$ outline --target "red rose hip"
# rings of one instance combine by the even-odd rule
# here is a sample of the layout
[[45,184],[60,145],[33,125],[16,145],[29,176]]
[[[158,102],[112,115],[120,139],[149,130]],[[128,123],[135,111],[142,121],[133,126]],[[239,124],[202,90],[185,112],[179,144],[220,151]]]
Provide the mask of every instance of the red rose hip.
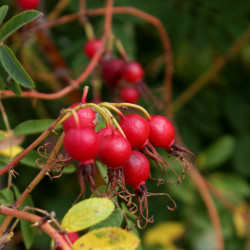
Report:
[[86,56],[91,59],[92,58],[93,58],[96,53],[101,46],[102,44],[101,40],[97,39],[93,39],[95,40],[88,41],[83,47],[83,50]]
[[141,81],[144,75],[144,71],[140,64],[138,62],[132,61],[131,62],[127,62],[123,68],[122,73],[122,78],[128,82],[135,83]]
[[120,92],[120,97],[123,102],[133,103],[137,103],[139,98],[139,94],[137,90],[133,87],[124,87],[126,88],[122,88]]
[[[84,128],[82,127],[86,127],[94,129],[95,127],[95,123],[96,113],[90,108],[82,108],[84,109],[80,109],[76,112],[78,116],[79,120],[79,127]],[[63,122],[63,128],[64,132],[66,132],[70,129],[72,128],[76,128],[78,126],[73,115],[70,116],[70,117]],[[72,105],[68,108],[73,108],[79,104],[81,103],[77,103]]]
[[102,61],[102,73],[103,77],[106,81],[108,83],[112,85],[116,85],[118,84],[121,77],[121,75],[122,69],[124,65],[124,61],[120,59],[114,58],[116,59],[111,59],[106,61]]
[[145,181],[149,178],[150,172],[150,165],[148,160],[146,156],[141,153],[137,151],[132,151],[131,155],[128,161],[122,165],[125,181],[128,185],[131,185],[135,187],[135,188],[140,185],[145,183]]
[[143,147],[147,141],[148,140],[149,132],[149,126],[147,121],[141,116],[137,114],[129,114],[125,116],[124,116],[119,123],[127,138],[131,145],[132,149],[139,148]]
[[19,6],[23,9],[28,10],[36,8],[40,1],[41,0],[18,0],[18,2]]
[[104,164],[111,168],[120,168],[123,163],[127,161],[130,157],[131,153],[131,147],[127,139],[126,140],[123,136],[119,135],[113,133],[113,134],[105,136],[100,140],[100,147],[98,155],[100,161]]
[[84,162],[93,159],[97,156],[99,148],[99,141],[97,136],[94,130],[90,128],[72,128],[66,132],[64,139],[64,143],[63,141],[65,151],[75,160],[82,162]]
[[164,116],[158,115],[154,115],[156,116],[152,116],[150,121],[149,122],[148,121],[150,130],[149,135],[149,140],[153,146],[161,148],[168,148],[174,143],[174,139],[175,133],[174,127],[170,121],[166,118]]
[[105,137],[111,135],[112,135],[112,133],[116,135],[121,136],[120,132],[116,129],[113,129],[113,130],[109,127],[105,127],[107,128],[104,128],[98,131],[97,134],[99,141],[100,141]]

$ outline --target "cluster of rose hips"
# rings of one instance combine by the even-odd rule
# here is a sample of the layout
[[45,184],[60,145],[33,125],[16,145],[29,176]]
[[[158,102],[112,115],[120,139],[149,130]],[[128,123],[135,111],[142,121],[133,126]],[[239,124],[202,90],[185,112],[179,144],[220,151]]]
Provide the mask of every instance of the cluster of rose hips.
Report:
[[[114,58],[111,53],[107,53],[100,61],[102,77],[108,83],[109,87],[113,90],[117,88],[119,89],[120,100],[124,102],[133,103],[137,103],[141,94],[147,94],[148,90],[146,86],[143,82],[144,71],[142,67],[139,63],[135,61],[131,61],[123,60],[118,58]],[[86,56],[91,59],[95,54],[102,44],[101,40],[97,39],[92,39],[83,46],[83,50]],[[41,0],[18,0],[18,5],[24,10],[28,10],[36,8]],[[94,100],[94,102],[100,102],[100,100]]]
[[[131,103],[137,103],[139,98],[140,93],[143,85],[143,81],[144,71],[142,67],[138,62],[134,61],[127,61],[117,58],[113,58],[113,56],[107,53],[100,61],[101,71],[103,79],[108,83],[109,87],[113,89],[115,88],[119,88],[119,93],[121,101]],[[85,54],[89,59],[93,58],[96,53],[101,46],[102,42],[98,39],[92,39],[83,46],[83,50]]]
[[[130,199],[134,196],[138,200],[140,213],[139,222],[143,218],[148,222],[152,222],[152,218],[148,219],[147,204],[147,196],[149,196],[145,183],[150,176],[150,165],[147,156],[154,160],[158,165],[162,164],[164,167],[169,165],[157,152],[155,148],[164,148],[170,153],[179,157],[182,152],[189,152],[176,146],[174,139],[175,132],[172,123],[163,116],[159,115],[151,116],[141,107],[135,104],[123,103],[102,103],[98,104],[90,103],[85,104],[85,100],[87,93],[86,89],[81,103],[74,104],[64,111],[65,114],[73,113],[63,119],[63,129],[65,133],[64,142],[64,149],[74,160],[79,161],[78,177],[81,187],[81,195],[84,195],[85,188],[84,183],[86,181],[90,183],[90,187],[93,192],[96,191],[95,178],[95,167],[94,162],[96,158],[107,167],[108,179],[108,184],[110,188],[109,196],[116,195],[123,198],[128,203],[132,204]],[[124,115],[118,108],[126,107],[130,107],[137,108],[144,112],[147,119],[138,114],[134,113]],[[95,128],[98,121],[98,114],[102,115],[106,122],[106,127],[96,132]],[[119,123],[109,110],[115,111],[120,117]],[[134,194],[130,194],[125,184],[132,186]],[[143,215],[143,202],[146,207],[146,216]],[[122,188],[121,192],[117,191],[117,187]]]

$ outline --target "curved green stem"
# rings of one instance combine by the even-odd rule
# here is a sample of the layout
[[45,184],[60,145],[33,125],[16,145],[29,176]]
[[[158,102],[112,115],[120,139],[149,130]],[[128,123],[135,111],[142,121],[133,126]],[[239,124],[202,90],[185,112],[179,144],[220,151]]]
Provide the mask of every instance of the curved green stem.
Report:
[[123,136],[125,139],[126,137],[126,136],[123,131],[119,124],[113,115],[107,108],[103,107],[104,110],[108,113],[111,118],[112,121],[115,125],[118,130]]
[[80,126],[79,118],[76,111],[72,109],[71,111],[73,115],[76,125],[77,128],[81,127]]
[[103,117],[106,123],[106,125],[110,125],[110,122],[109,117],[103,109],[103,108],[96,104],[92,103],[88,103],[89,107],[91,107],[95,108],[96,111],[100,113]]
[[148,120],[151,120],[151,117],[147,110],[140,106],[136,104],[128,103],[111,103],[109,104],[115,107],[121,108],[125,106],[126,107],[130,107],[135,108],[139,110],[143,113],[144,113]]
[[109,123],[106,127],[110,126],[112,130],[115,129],[114,126],[113,122],[113,118],[110,114],[110,111],[109,113],[107,109],[103,107],[103,110],[106,114],[108,118],[109,116]]
[[102,103],[100,103],[99,106],[104,107],[111,109],[115,112],[122,118],[124,117],[123,113],[117,108],[115,106],[111,105],[109,104],[111,103],[104,102]]
[[94,40],[95,38],[94,34],[93,29],[90,23],[88,21],[84,23],[84,26],[83,24],[86,34],[86,35],[89,41]]

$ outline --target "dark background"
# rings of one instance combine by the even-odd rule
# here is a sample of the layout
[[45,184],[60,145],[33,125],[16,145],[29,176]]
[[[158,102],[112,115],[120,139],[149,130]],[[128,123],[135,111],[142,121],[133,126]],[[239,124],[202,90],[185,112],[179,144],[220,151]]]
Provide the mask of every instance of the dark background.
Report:
[[[227,200],[236,207],[241,207],[245,213],[249,211],[250,143],[250,89],[249,85],[250,51],[249,42],[240,45],[237,53],[227,60],[224,67],[196,94],[190,97],[187,103],[175,112],[175,124],[185,146],[197,155],[198,163],[196,167],[207,180],[223,193]],[[193,1],[169,0],[116,0],[115,6],[132,6],[159,18],[168,32],[173,50],[174,66],[173,91],[172,103],[201,76],[214,66],[219,57],[223,57],[231,47],[249,28],[249,1],[213,0]],[[167,198],[157,197],[149,198],[149,212],[154,215],[155,223],[140,231],[142,238],[146,231],[163,222],[179,222],[185,229],[185,233],[175,240],[175,246],[165,245],[143,246],[143,249],[185,249],[206,250],[215,249],[215,241],[210,220],[205,206],[197,188],[187,174],[183,184],[169,186],[165,184],[159,187],[152,180],[147,183],[148,191],[153,192],[168,192],[176,202],[178,207],[174,212],[168,211],[165,207],[168,202]],[[130,60],[137,60],[145,69],[145,81],[159,99],[163,98],[162,92],[164,67],[163,63],[156,64],[155,60],[163,55],[161,40],[154,26],[138,18],[127,15],[114,15],[112,28],[114,35],[121,40]],[[50,211],[55,211],[60,221],[79,193],[79,187],[75,172],[53,180],[45,178],[31,194],[35,206]],[[89,62],[82,52],[82,46],[87,41],[84,29],[75,21],[51,29],[50,34],[75,79]],[[34,106],[31,99],[11,98],[2,101],[12,129],[22,122],[31,119],[56,118],[62,108],[80,100],[65,98],[54,101],[38,101]],[[225,245],[227,250],[246,249],[249,245],[249,225],[236,219],[235,214],[228,210],[217,197],[213,198],[219,213]],[[13,181],[22,191],[37,173],[36,169],[20,165],[17,169],[19,176]],[[46,53],[34,39],[30,38],[30,49],[35,51],[46,66],[51,69]],[[97,37],[101,37],[103,30],[103,16],[89,18]],[[49,239],[38,232],[32,249],[46,249]],[[53,92],[51,84],[35,79],[33,74],[27,69],[36,83],[36,90],[42,92]],[[71,0],[61,15],[78,12],[78,1]],[[46,16],[57,1],[42,1],[39,8]],[[8,42],[22,63],[22,54],[18,47],[17,41],[13,37]],[[151,109],[152,101],[146,102],[142,97],[139,103],[156,115],[163,112],[157,108]],[[87,1],[87,8],[98,8],[104,6],[105,0]],[[9,17],[18,12],[11,1],[0,1],[10,6]],[[102,99],[107,101],[112,99],[105,85],[102,92]],[[38,135],[27,136],[22,146],[28,146]],[[152,174],[157,177],[162,175],[152,162]],[[17,247],[11,244],[10,249],[23,248],[21,242]],[[0,129],[5,130],[2,118],[0,118]],[[167,158],[167,154],[161,150],[162,155]],[[89,84],[89,77],[84,84]]]

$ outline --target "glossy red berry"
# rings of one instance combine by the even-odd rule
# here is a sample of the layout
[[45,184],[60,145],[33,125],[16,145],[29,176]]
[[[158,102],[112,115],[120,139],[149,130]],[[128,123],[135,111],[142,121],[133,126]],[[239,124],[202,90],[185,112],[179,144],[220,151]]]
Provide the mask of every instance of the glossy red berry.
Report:
[[161,148],[168,148],[173,144],[174,140],[175,132],[174,127],[170,121],[166,118],[164,116],[158,115],[154,115],[156,116],[152,116],[150,121],[149,122],[150,131],[149,136],[149,140],[153,146]]
[[37,7],[40,1],[41,0],[18,0],[18,3],[21,8],[26,10],[33,9]]
[[133,103],[137,103],[139,98],[139,94],[137,90],[133,87],[124,87],[126,88],[122,88],[120,92],[120,97],[123,102]]
[[106,136],[112,135],[112,133],[116,135],[121,136],[120,132],[116,129],[113,130],[109,127],[105,127],[107,128],[104,128],[98,131],[97,134],[99,141],[100,141]]
[[93,58],[95,54],[101,46],[102,44],[101,40],[97,39],[96,39],[88,41],[85,45],[84,44],[83,50],[86,56],[91,59],[92,58]]
[[127,62],[123,68],[122,73],[122,78],[128,82],[135,83],[141,81],[144,75],[144,71],[140,64],[138,62],[132,61],[131,62]]
[[[96,125],[95,123],[96,113],[90,108],[82,108],[84,109],[80,109],[76,112],[78,116],[79,120],[79,127],[86,127],[94,129]],[[77,126],[75,119],[73,115],[71,115],[68,119],[63,122],[63,128],[64,132],[66,132],[70,129],[72,128],[76,128]],[[73,108],[79,104],[81,103],[77,103],[72,105],[68,108]]]
[[75,160],[82,162],[84,162],[93,159],[97,156],[99,148],[99,141],[97,136],[94,130],[90,128],[72,128],[66,132],[64,139],[64,148],[67,153]]
[[100,141],[100,147],[98,155],[100,161],[104,164],[111,168],[120,168],[123,163],[127,161],[130,157],[131,153],[131,147],[127,139],[120,135],[112,134],[110,135],[104,136]]
[[112,85],[116,85],[118,84],[121,77],[121,75],[122,69],[124,65],[124,61],[120,59],[114,58],[116,59],[111,59],[106,61],[102,61],[102,73],[103,77],[106,81],[108,83]]
[[[67,236],[71,242],[72,244],[79,238],[79,234],[76,232],[70,232],[72,233],[67,233],[66,232]],[[56,250],[63,250],[61,246],[57,246],[59,247],[56,247]],[[64,236],[62,237],[66,240]]]
[[147,121],[141,116],[137,114],[129,114],[125,116],[124,116],[119,123],[127,138],[131,145],[132,149],[139,148],[143,147],[148,139],[149,133],[149,126]]
[[123,164],[123,170],[125,181],[128,185],[131,185],[135,187],[145,183],[145,182],[148,178],[150,174],[150,165],[148,160],[146,156],[141,153],[137,151],[132,151],[131,155],[129,159],[126,163]]

